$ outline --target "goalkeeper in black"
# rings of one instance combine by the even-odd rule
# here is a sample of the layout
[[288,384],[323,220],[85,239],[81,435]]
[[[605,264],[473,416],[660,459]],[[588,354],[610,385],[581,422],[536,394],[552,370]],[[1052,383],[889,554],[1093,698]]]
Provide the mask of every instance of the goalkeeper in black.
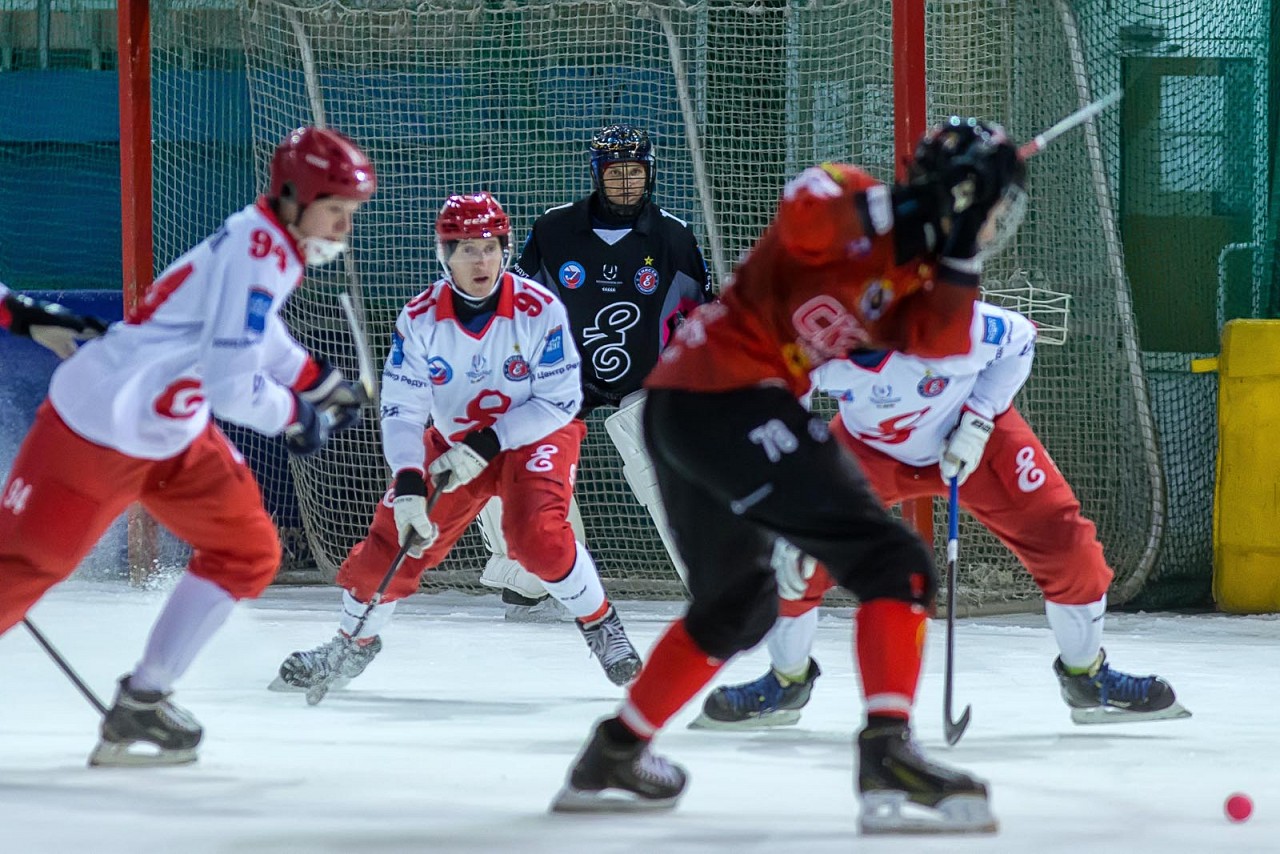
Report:
[[[593,135],[589,148],[593,192],[578,201],[552,208],[535,221],[514,271],[555,290],[566,306],[574,339],[582,356],[583,415],[602,404],[620,407],[605,424],[624,461],[624,475],[640,503],[647,507],[682,579],[685,575],[669,538],[656,491],[656,483],[640,438],[641,385],[677,326],[694,308],[713,299],[710,274],[691,227],[655,203],[656,161],[653,144],[646,131],[627,125],[607,125]],[[492,501],[479,516],[492,554],[480,581],[501,590],[511,619],[537,619],[540,608],[552,606],[536,577],[508,557],[500,528],[500,505]],[[569,518],[582,539],[582,527],[575,503]]]

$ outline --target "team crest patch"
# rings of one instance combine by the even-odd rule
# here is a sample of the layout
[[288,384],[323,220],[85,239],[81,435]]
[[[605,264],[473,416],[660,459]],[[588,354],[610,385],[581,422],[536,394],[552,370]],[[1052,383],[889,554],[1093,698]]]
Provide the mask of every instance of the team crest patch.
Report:
[[917,392],[921,397],[930,398],[938,396],[946,389],[950,382],[950,377],[945,376],[927,375],[917,384]]
[[503,371],[505,376],[508,380],[517,382],[528,379],[530,375],[530,369],[528,363],[521,355],[517,354],[512,356],[505,361]]
[[585,268],[579,262],[573,261],[567,261],[559,267],[558,275],[558,279],[561,285],[567,289],[574,290],[582,286],[585,281]]
[[453,370],[449,363],[440,357],[430,357],[427,362],[428,372],[428,378],[433,385],[440,386],[448,383],[453,378]]
[[1004,319],[997,316],[983,314],[984,331],[983,336],[983,343],[998,345],[1004,342],[1006,334],[1006,325]]
[[247,331],[255,332],[261,334],[265,332],[266,323],[273,301],[273,295],[266,289],[255,287],[249,291],[246,309],[245,327]]
[[558,364],[564,357],[563,326],[559,325],[551,330],[547,337],[539,364],[544,366]]
[[404,340],[403,336],[397,331],[393,333],[393,338],[390,356],[391,366],[398,367],[402,367],[404,360],[404,349],[403,351]]
[[660,282],[660,278],[658,272],[653,266],[646,264],[639,269],[635,275],[634,281],[636,289],[642,294],[647,295],[653,294],[657,289]]
[[888,280],[878,279],[870,283],[861,298],[859,306],[861,313],[866,320],[873,321],[880,319],[893,300],[894,296],[892,285]]

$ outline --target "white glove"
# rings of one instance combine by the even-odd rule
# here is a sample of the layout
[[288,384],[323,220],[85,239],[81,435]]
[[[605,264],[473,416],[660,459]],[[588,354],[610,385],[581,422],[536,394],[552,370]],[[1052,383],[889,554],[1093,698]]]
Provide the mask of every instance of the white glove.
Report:
[[775,572],[779,594],[782,598],[793,601],[802,599],[816,570],[817,561],[786,540],[780,537],[775,540],[771,563]]
[[939,468],[943,481],[949,485],[951,478],[955,477],[959,484],[963,484],[976,469],[980,462],[987,443],[994,428],[993,422],[967,409],[963,412],[957,425],[944,442],[940,453]]
[[443,490],[446,493],[454,491],[479,476],[488,465],[488,461],[479,453],[465,443],[458,443],[432,462],[427,471],[435,478],[449,472],[451,476]]
[[414,469],[406,469],[397,473],[395,481],[395,496],[392,505],[400,547],[411,541],[413,546],[406,553],[413,558],[420,558],[438,537],[438,528],[428,517],[425,498],[426,486],[421,473]]
[[96,336],[99,334],[86,331],[81,332],[58,326],[43,326],[33,325],[30,329],[30,335],[31,339],[52,351],[61,359],[66,359],[75,353],[80,343]]

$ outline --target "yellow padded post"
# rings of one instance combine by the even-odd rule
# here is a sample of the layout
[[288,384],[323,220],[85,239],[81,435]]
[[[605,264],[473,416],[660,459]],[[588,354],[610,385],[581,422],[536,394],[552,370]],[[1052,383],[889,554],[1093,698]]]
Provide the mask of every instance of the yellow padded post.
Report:
[[1225,325],[1219,362],[1218,447],[1214,511],[1214,598],[1221,610],[1234,613],[1280,612],[1280,320],[1232,320]]

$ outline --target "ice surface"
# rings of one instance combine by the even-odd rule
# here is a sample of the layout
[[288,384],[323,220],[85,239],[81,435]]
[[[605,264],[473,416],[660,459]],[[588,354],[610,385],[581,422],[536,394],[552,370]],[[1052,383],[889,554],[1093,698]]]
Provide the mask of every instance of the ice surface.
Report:
[[[1049,667],[1056,649],[1042,616],[961,620],[958,630],[958,701],[973,706],[973,724],[957,748],[946,748],[941,733],[942,624],[932,625],[915,727],[928,752],[987,778],[1002,831],[994,837],[857,837],[850,737],[862,716],[851,654],[848,612],[823,612],[815,652],[825,671],[798,726],[753,734],[686,730],[702,699],[698,697],[657,740],[658,749],[691,770],[691,786],[675,813],[634,816],[552,816],[545,810],[594,720],[614,710],[622,692],[607,682],[573,625],[506,624],[496,597],[420,596],[403,604],[385,638],[385,651],[361,678],[312,709],[298,696],[264,690],[283,656],[333,636],[338,596],[332,589],[271,589],[261,601],[242,605],[179,685],[177,699],[200,718],[207,732],[198,765],[166,769],[87,769],[84,762],[95,740],[96,715],[19,626],[0,641],[0,853],[231,852],[547,852],[735,852],[1023,852],[1280,852],[1280,620],[1266,617],[1110,615],[1105,639],[1113,666],[1133,673],[1160,672],[1195,716],[1189,720],[1094,727],[1072,725]],[[139,654],[164,593],[73,581],[36,606],[31,616],[105,700]],[[639,649],[647,650],[677,609],[672,603],[623,603],[618,607]],[[1251,794],[1256,809],[1249,822],[1234,826],[1223,817],[1223,801],[1234,790]],[[767,665],[761,648],[731,663],[721,680],[754,679]]]

